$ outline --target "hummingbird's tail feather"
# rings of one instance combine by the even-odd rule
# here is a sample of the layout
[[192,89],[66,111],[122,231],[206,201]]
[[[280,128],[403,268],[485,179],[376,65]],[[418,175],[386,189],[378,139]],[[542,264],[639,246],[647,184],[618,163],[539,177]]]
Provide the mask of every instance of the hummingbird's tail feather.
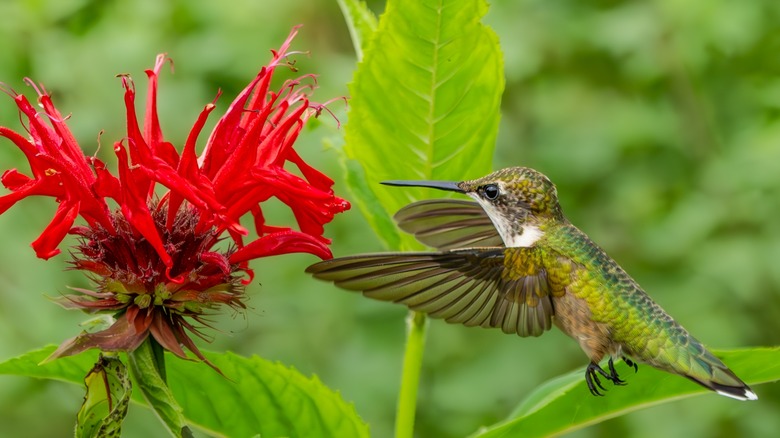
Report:
[[689,375],[684,375],[689,379],[721,395],[743,401],[752,400],[757,400],[758,398],[748,385],[743,382],[732,372],[721,363],[722,368],[716,368],[716,371],[710,379],[702,379]]
[[699,384],[712,390],[721,395],[743,401],[752,400],[757,400],[758,398],[756,394],[744,383],[740,386],[728,386],[712,382],[702,382],[689,376],[690,379]]
[[635,285],[632,296],[635,308],[642,309],[634,314],[638,316],[634,326],[643,326],[642,335],[626,337],[629,342],[623,341],[622,351],[639,360],[662,370],[685,377],[721,395],[740,400],[756,400],[757,396],[746,384],[717,357],[710,352],[705,346],[691,335],[656,303]]
[[[752,391],[750,387],[746,384],[719,359],[700,345],[701,351],[690,357],[690,367],[685,371],[677,370],[680,374],[701,385],[721,395],[740,400],[757,400],[757,395]],[[693,342],[693,347],[698,342]]]

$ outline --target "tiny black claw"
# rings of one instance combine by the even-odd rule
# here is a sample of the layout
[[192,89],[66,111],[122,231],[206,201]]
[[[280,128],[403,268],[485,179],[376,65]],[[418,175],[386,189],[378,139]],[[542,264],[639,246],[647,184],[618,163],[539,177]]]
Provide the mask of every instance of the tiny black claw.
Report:
[[633,367],[635,371],[635,374],[638,370],[638,365],[630,359],[624,356],[622,356],[622,360],[630,367]]
[[622,386],[626,384],[626,382],[619,378],[619,377],[614,367],[613,360],[611,357],[608,362],[608,365],[610,372],[609,378],[615,385]]
[[[586,381],[589,391],[595,396],[601,396],[605,395],[600,391],[606,391],[606,388],[600,383],[599,375],[611,381],[615,385],[622,386],[626,384],[625,380],[620,379],[615,369],[613,360],[611,357],[608,362],[608,366],[609,372],[606,371],[595,362],[591,362],[586,369]],[[637,369],[637,365],[625,357],[622,359],[629,365]]]
[[586,369],[586,373],[585,377],[588,388],[594,396],[605,396],[601,391],[600,393],[599,388],[603,391],[607,391],[602,385],[598,377],[597,372],[603,375],[606,374],[599,366],[598,364],[591,362]]

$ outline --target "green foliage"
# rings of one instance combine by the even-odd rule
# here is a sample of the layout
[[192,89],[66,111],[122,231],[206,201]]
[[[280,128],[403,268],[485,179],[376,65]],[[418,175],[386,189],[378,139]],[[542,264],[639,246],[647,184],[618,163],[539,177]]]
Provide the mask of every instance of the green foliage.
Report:
[[[520,404],[507,420],[474,434],[471,438],[528,437],[543,437],[568,433],[611,418],[651,406],[703,394],[715,396],[712,392],[685,379],[645,366],[635,376],[630,368],[623,372],[630,385],[625,388],[617,388],[601,398],[589,399],[589,391],[583,379],[584,370],[579,370],[552,380],[540,386]],[[780,347],[716,352],[733,370],[749,384],[753,385],[780,380]],[[570,414],[561,415],[562,411]]]
[[496,34],[480,22],[488,8],[484,0],[455,1],[425,1],[399,0],[390,2],[370,40],[350,86],[351,97],[348,123],[345,129],[346,144],[344,151],[349,162],[346,166],[355,200],[379,236],[395,249],[416,247],[411,236],[400,235],[388,217],[411,201],[431,195],[420,189],[400,189],[381,186],[377,182],[389,179],[438,179],[459,180],[488,173],[491,167],[499,118],[499,105],[504,83],[502,61]]
[[[169,361],[169,385],[183,407],[187,416],[196,424],[206,429],[219,432],[227,436],[251,436],[255,434],[271,437],[283,436],[292,437],[318,436],[359,437],[369,437],[368,428],[355,411],[354,407],[344,402],[338,394],[324,385],[315,377],[305,377],[295,369],[257,357],[246,358],[230,353],[218,354],[212,353],[205,355],[225,374],[226,378],[203,368],[201,363],[178,361]],[[214,403],[220,400],[231,400],[231,403]],[[193,383],[198,384],[199,390],[193,391]]]
[[[167,355],[168,385],[188,422],[201,428],[225,436],[253,436],[258,434],[264,437],[286,436],[291,437],[314,436],[368,437],[368,428],[357,415],[353,407],[345,403],[338,394],[326,387],[317,378],[307,378],[294,369],[256,357],[246,358],[230,353],[220,354],[206,353],[206,357],[222,370],[224,377],[200,362],[174,359],[172,355]],[[41,361],[54,351],[53,345],[0,363],[0,373],[59,380],[81,384],[84,372],[96,359],[96,352],[88,352],[75,356],[62,358],[40,365]],[[159,397],[159,384],[147,390]],[[133,399],[140,402],[140,395],[134,392]]]
[[[778,1],[551,2],[542,0],[493,1],[484,20],[499,36],[504,50],[506,82],[494,168],[525,164],[547,173],[556,183],[566,215],[623,265],[669,312],[707,346],[778,345],[780,273],[775,264],[780,257],[780,178],[780,40],[776,31],[780,10]],[[48,85],[88,153],[97,150],[97,133],[103,129],[101,156],[110,158],[110,145],[124,136],[118,73],[133,73],[138,83],[158,52],[166,51],[176,60],[176,81],[167,81],[161,117],[173,144],[180,148],[195,117],[220,87],[227,97],[240,88],[294,24],[304,23],[297,47],[312,54],[296,58],[300,70],[319,73],[318,100],[348,94],[345,86],[355,66],[354,49],[339,9],[333,2],[237,0],[228,9],[218,2],[42,1],[0,2],[0,15],[7,19],[0,32],[7,49],[0,51],[0,81],[27,93],[20,79],[27,76]],[[246,289],[253,308],[244,318],[216,317],[228,333],[218,335],[208,349],[279,359],[320,378],[354,404],[377,436],[388,436],[392,427],[404,311],[392,305],[372,303],[301,275],[303,268],[316,260],[305,256],[290,256],[257,263],[257,281]],[[556,389],[538,385],[557,375],[571,376],[575,393],[581,393],[581,367],[586,360],[573,341],[554,331],[537,340],[430,322],[416,428],[418,436],[455,437],[502,420],[528,393],[557,395]],[[47,303],[40,294],[56,295],[67,285],[87,288],[87,281],[67,269],[64,255],[43,263],[27,247],[46,223],[37,213],[55,208],[32,199],[0,217],[0,325],[2,358],[72,335],[80,317]],[[759,402],[741,403],[714,395],[680,399],[596,423],[576,433],[577,437],[624,436],[647,438],[662,436],[773,436],[780,427],[780,385],[759,385]],[[45,380],[1,377],[0,424],[9,436],[59,436],[72,427],[75,409],[83,396],[82,384],[62,385]],[[336,178],[336,192],[345,196],[346,177],[366,190],[376,185],[356,170],[340,174],[335,154],[321,153],[320,137],[336,131],[323,116],[323,129],[302,133],[300,154]],[[380,249],[367,223],[354,211],[327,226],[337,256]],[[60,368],[69,382],[80,382],[97,357],[88,353],[37,367],[33,374]],[[160,426],[151,415],[135,408],[122,429],[126,437],[156,436]],[[611,389],[602,402],[635,394],[654,376],[648,366],[635,373],[622,371],[630,385]],[[517,421],[560,417],[556,399]],[[17,115],[11,102],[0,99],[0,124],[17,126]],[[1,147],[0,158],[9,164],[19,160],[10,147]],[[771,369],[778,361],[755,355],[755,366]],[[726,362],[740,373],[748,368],[726,355]],[[200,364],[188,364],[203,377],[213,372]],[[379,197],[367,210],[383,212]],[[476,175],[471,171],[442,177],[449,179]],[[578,402],[591,404],[596,401],[586,393]],[[343,121],[342,105],[330,106]],[[86,357],[71,369],[62,364]],[[382,1],[367,2],[377,12]]]

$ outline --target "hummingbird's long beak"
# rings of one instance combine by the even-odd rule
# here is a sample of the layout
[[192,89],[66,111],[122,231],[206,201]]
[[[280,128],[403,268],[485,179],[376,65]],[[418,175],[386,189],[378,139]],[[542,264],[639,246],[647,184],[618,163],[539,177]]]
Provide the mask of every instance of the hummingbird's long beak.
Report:
[[402,186],[423,187],[439,189],[440,190],[451,191],[459,193],[466,193],[463,189],[459,187],[458,183],[446,181],[426,181],[404,180],[392,180],[390,181],[382,181],[380,184],[392,186]]

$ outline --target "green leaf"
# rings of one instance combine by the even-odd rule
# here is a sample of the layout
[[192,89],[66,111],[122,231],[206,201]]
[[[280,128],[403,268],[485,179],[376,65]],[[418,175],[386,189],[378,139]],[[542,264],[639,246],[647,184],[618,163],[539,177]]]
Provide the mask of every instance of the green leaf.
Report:
[[[221,376],[197,362],[170,361],[168,368],[169,383],[189,418],[205,428],[222,433],[227,436],[251,436],[258,434],[265,438],[285,436],[292,437],[320,436],[349,437],[369,437],[368,428],[358,416],[353,406],[345,403],[338,394],[325,386],[315,377],[307,378],[294,369],[256,357],[246,358],[228,352],[224,354],[206,354],[207,358],[220,368],[227,378]],[[221,400],[231,400],[222,404]]]
[[[499,119],[500,99],[504,84],[502,59],[496,34],[480,22],[488,7],[484,0],[390,0],[350,85],[351,98],[344,151],[347,158],[357,162],[349,166],[352,172],[349,185],[361,210],[368,213],[369,221],[379,236],[385,239],[393,232],[385,229],[392,214],[411,201],[446,195],[416,188],[390,188],[377,184],[384,179],[432,179],[461,180],[482,176],[491,170],[495,140]],[[394,250],[418,247],[410,236],[400,234],[401,246],[391,246]],[[374,196],[366,195],[369,190]]]
[[86,393],[84,401],[77,415],[76,437],[80,438],[93,437],[119,437],[121,433],[121,425],[127,413],[131,392],[131,384],[127,369],[119,358],[101,355],[96,363],[84,379],[86,387]]
[[186,424],[182,409],[173,393],[167,384],[160,370],[165,370],[161,349],[159,359],[155,354],[151,338],[147,338],[138,348],[128,354],[129,364],[136,385],[140,390],[144,398],[158,417],[168,429],[171,434],[178,437],[191,437],[192,433]]
[[[634,374],[633,369],[625,368],[621,373],[621,377],[628,382],[627,386],[612,389],[603,397],[592,397],[584,381],[584,369],[556,378],[539,387],[522,402],[509,419],[473,434],[473,438],[522,437],[540,437],[568,433],[602,421],[647,407],[697,395],[708,394],[714,397],[722,397],[681,377],[640,365],[639,373]],[[761,397],[761,392],[753,385],[780,380],[780,347],[715,352],[739,376]]]
[[[348,438],[369,436],[368,427],[357,415],[353,406],[344,402],[339,395],[325,386],[315,377],[306,377],[294,369],[256,357],[246,358],[230,353],[221,354],[204,353],[206,357],[224,373],[226,377],[221,376],[206,365],[197,361],[185,361],[168,354],[166,363],[168,384],[189,423],[223,436],[254,436],[258,434],[264,438],[280,437],[335,436]],[[37,365],[56,349],[53,345],[0,363],[0,373],[61,380],[81,385],[83,376],[96,360],[97,352],[89,351],[76,356],[64,357],[42,365]],[[135,394],[132,400],[141,401]]]
[[377,20],[375,15],[362,0],[337,0],[339,6],[346,21],[357,56],[358,60],[362,60],[363,52],[367,45],[370,38],[377,27]]
[[7,375],[14,375],[57,380],[81,384],[85,375],[99,359],[99,352],[95,350],[89,350],[77,355],[59,358],[42,364],[45,359],[56,350],[56,346],[49,346],[29,352],[17,357],[0,362],[0,374]]

